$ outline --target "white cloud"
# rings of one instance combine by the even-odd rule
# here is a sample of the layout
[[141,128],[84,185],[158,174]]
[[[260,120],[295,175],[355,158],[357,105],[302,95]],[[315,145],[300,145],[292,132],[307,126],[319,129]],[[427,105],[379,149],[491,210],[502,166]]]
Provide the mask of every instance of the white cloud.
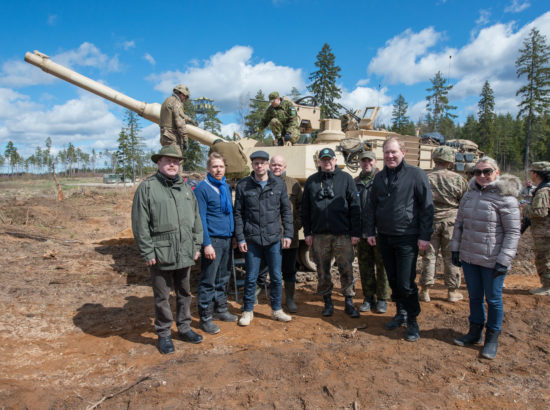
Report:
[[530,1],[513,0],[512,1],[504,10],[505,13],[518,13],[530,7]]
[[132,41],[125,41],[121,43],[121,45],[124,50],[128,50],[135,47],[135,41],[131,40]]
[[153,66],[157,63],[156,62],[154,58],[148,53],[144,53],[146,54],[142,57],[147,61]]
[[479,11],[479,16],[475,23],[479,26],[481,26],[485,25],[489,22],[490,18],[490,10],[485,10],[483,9]]
[[48,16],[47,23],[50,26],[55,26],[57,22],[58,16],[54,14]]
[[252,58],[253,51],[252,47],[235,46],[228,51],[216,53],[207,60],[200,63],[196,62],[193,66],[183,71],[170,71],[149,76],[149,80],[156,83],[155,89],[169,95],[174,85],[178,83],[185,83],[190,89],[192,98],[204,96],[214,99],[218,107],[225,113],[233,112],[238,109],[239,97],[244,94],[255,95],[260,88],[266,94],[276,89],[283,94],[288,94],[293,87],[304,90],[305,86],[301,69],[275,65],[272,61],[253,63]]
[[239,124],[235,123],[229,123],[227,124],[222,124],[221,127],[221,133],[224,137],[228,137],[232,138],[234,134],[234,132],[238,132],[243,137],[243,133]]

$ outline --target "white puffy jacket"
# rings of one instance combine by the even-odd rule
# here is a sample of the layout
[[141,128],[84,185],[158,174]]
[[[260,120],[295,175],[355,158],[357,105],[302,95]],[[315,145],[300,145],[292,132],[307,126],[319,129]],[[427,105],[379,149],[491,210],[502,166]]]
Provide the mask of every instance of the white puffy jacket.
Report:
[[517,198],[522,187],[519,178],[508,174],[504,174],[485,187],[480,187],[473,177],[469,183],[469,190],[462,198],[455,223],[451,246],[453,252],[460,251],[460,261],[488,268],[494,268],[496,263],[509,267],[516,253],[520,235],[520,213]]

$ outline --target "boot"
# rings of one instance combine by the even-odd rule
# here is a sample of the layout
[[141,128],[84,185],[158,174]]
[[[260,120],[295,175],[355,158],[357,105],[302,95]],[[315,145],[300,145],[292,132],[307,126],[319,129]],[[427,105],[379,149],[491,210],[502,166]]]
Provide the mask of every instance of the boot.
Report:
[[353,297],[351,296],[345,296],[345,313],[349,315],[352,318],[356,318],[360,317],[360,313],[359,312],[355,307],[353,303]]
[[431,285],[421,286],[421,291],[419,295],[419,300],[425,302],[429,302],[431,301],[429,293],[429,289],[431,288]]
[[286,300],[286,304],[287,308],[290,313],[296,313],[297,311],[297,307],[294,301],[295,287],[295,282],[285,281],[284,283],[284,287]]
[[416,318],[408,318],[407,321],[407,328],[405,340],[411,342],[415,342],[419,340],[419,327]]
[[163,337],[159,336],[158,339],[158,349],[161,354],[171,354],[175,351],[173,343],[170,336]]
[[360,305],[359,310],[359,311],[363,312],[367,312],[371,310],[371,308],[373,308],[376,302],[375,301],[374,296],[372,296],[364,298],[363,303]]
[[393,319],[391,321],[386,323],[385,328],[388,330],[393,330],[397,328],[406,324],[407,320],[407,313],[406,311],[400,303],[396,303],[397,312]]
[[224,300],[219,302],[215,302],[215,306],[213,316],[213,320],[227,322],[234,322],[238,320],[237,316],[230,313],[229,312],[227,306],[227,302],[228,301]]
[[329,317],[327,316],[332,316],[334,312],[334,308],[331,296],[330,294],[328,295],[323,296],[324,302],[325,303],[324,308],[322,312],[322,316]]
[[459,301],[463,299],[463,296],[458,289],[454,288],[448,288],[448,301],[454,303]]
[[485,343],[481,355],[483,357],[491,360],[495,358],[497,353],[498,345],[498,338],[501,332],[487,328],[485,338]]
[[212,334],[216,334],[220,332],[220,328],[213,322],[213,318],[211,312],[210,307],[206,308],[199,308],[199,314],[200,318],[199,325],[200,329],[207,333]]
[[467,334],[453,340],[455,344],[461,346],[466,346],[474,344],[481,344],[482,342],[483,324],[470,323],[469,331]]
[[178,331],[178,335],[179,339],[183,341],[188,343],[197,344],[202,342],[203,338],[202,336],[196,333],[191,329],[187,331],[182,333]]

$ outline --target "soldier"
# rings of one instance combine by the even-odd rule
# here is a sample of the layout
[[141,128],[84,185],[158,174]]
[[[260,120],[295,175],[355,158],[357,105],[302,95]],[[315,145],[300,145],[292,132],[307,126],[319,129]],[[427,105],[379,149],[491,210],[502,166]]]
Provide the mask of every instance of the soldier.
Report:
[[173,319],[169,302],[171,285],[173,281],[176,295],[176,322],[179,338],[185,342],[200,343],[203,339],[190,328],[191,316],[190,311],[191,297],[189,280],[191,267],[199,257],[203,231],[197,202],[189,185],[182,180],[178,173],[183,156],[177,146],[163,146],[159,153],[151,156],[152,161],[157,164],[158,172],[141,183],[135,193],[132,208],[132,229],[140,254],[151,272],[155,311],[155,329],[158,335],[158,349],[163,354],[174,353],[174,346],[171,339],[171,327]]
[[300,136],[298,120],[296,110],[291,101],[281,99],[278,92],[275,91],[269,94],[269,100],[270,104],[266,110],[260,124],[260,128],[264,129],[269,126],[276,140],[278,145],[283,146],[285,142],[289,142],[293,144],[297,142]]
[[286,163],[284,157],[277,155],[271,158],[269,167],[273,175],[282,178],[286,185],[293,216],[294,235],[289,248],[282,250],[282,272],[284,284],[285,296],[285,301],[287,308],[290,313],[297,313],[297,308],[294,299],[296,276],[296,257],[299,244],[298,232],[302,226],[301,221],[301,213],[302,191],[300,184],[297,180],[286,175]]
[[461,270],[452,264],[450,244],[453,233],[453,228],[461,198],[467,190],[467,181],[460,175],[452,171],[456,157],[450,147],[442,146],[435,149],[431,155],[435,165],[434,169],[428,173],[428,179],[430,184],[434,206],[434,212],[433,231],[428,249],[422,253],[422,268],[420,280],[421,290],[419,297],[420,301],[430,302],[429,289],[433,286],[434,282],[437,257],[440,250],[443,258],[445,284],[448,289],[448,302],[456,302],[463,299],[463,295],[458,290],[461,283]]
[[183,84],[178,84],[173,89],[173,94],[165,100],[161,106],[160,119],[159,123],[160,129],[160,142],[162,146],[169,145],[177,145],[184,153],[188,147],[188,138],[186,130],[186,122],[193,123],[192,119],[184,113],[184,103],[190,96],[190,92],[187,86]]
[[[390,287],[384,267],[382,257],[377,247],[369,245],[366,238],[366,221],[365,214],[368,202],[368,197],[371,191],[373,178],[379,171],[376,166],[377,162],[375,153],[371,151],[367,151],[360,154],[360,165],[362,169],[361,174],[354,179],[359,195],[361,204],[362,236],[357,246],[357,254],[364,298],[363,304],[358,308],[362,312],[366,312],[372,309],[379,313],[385,313],[387,310],[387,301],[390,297]],[[374,299],[376,294],[377,300]]]
[[329,148],[322,148],[319,154],[319,171],[308,178],[305,184],[302,202],[302,220],[306,244],[312,248],[313,258],[317,266],[318,285],[317,292],[324,300],[323,316],[331,316],[335,313],[331,296],[333,287],[331,276],[332,257],[335,261],[339,269],[342,294],[345,298],[345,311],[351,318],[358,318],[360,314],[353,305],[354,287],[353,267],[354,253],[353,246],[358,243],[361,235],[361,209],[354,182],[351,176],[336,166],[337,159],[333,150]]
[[530,294],[550,296],[550,187],[550,162],[544,161],[532,163],[530,170],[530,179],[537,185],[532,195],[531,204],[524,208],[524,217],[530,221],[535,248],[535,262],[538,274],[540,278],[542,286],[541,288],[530,290]]

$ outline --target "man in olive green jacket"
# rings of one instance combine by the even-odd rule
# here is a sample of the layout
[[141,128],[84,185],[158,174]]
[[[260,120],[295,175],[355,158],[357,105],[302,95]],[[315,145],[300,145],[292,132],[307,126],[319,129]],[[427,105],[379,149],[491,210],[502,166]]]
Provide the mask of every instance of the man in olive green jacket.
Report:
[[182,154],[178,147],[173,145],[163,146],[158,154],[152,155],[151,159],[157,164],[158,172],[141,183],[135,193],[132,209],[132,227],[135,239],[141,255],[151,272],[155,309],[155,329],[157,333],[159,351],[164,354],[173,353],[174,347],[171,338],[171,327],[173,319],[169,301],[171,284],[173,280],[176,297],[176,321],[179,339],[192,343],[200,343],[203,339],[190,328],[191,319],[190,308],[191,299],[189,279],[190,269],[200,255],[203,231],[197,202],[190,187],[178,175]]

